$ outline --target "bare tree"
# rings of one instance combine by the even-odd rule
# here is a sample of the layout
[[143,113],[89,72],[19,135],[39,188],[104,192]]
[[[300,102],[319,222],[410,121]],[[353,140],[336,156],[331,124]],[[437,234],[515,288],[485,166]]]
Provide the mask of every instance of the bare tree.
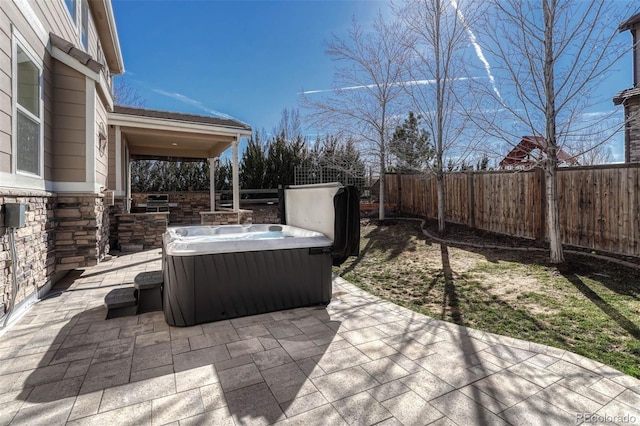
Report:
[[[610,23],[619,21],[633,13],[620,2],[615,3],[598,0],[546,0],[536,1],[503,0],[491,3],[493,12],[485,14],[487,20],[478,39],[482,50],[487,56],[488,79],[475,79],[477,96],[471,108],[477,115],[488,137],[513,143],[525,134],[546,139],[545,155],[540,165],[544,170],[546,186],[547,225],[550,248],[551,263],[562,263],[564,259],[560,229],[557,182],[558,152],[566,141],[593,125],[593,120],[585,120],[588,112],[602,101],[593,97],[596,88],[618,59],[629,50],[617,36],[617,29]],[[628,7],[638,9],[637,3]]]
[[374,20],[372,32],[366,32],[354,21],[346,39],[335,37],[328,43],[327,54],[342,65],[336,68],[332,90],[323,93],[319,91],[303,92],[303,105],[311,110],[310,119],[315,128],[327,130],[335,134],[346,134],[362,142],[376,157],[380,175],[380,195],[379,218],[384,220],[384,201],[385,181],[384,176],[387,160],[387,146],[401,112],[400,102],[403,96],[402,84],[409,53],[403,42],[402,26],[398,22],[386,23],[380,15]]
[[432,168],[437,180],[438,218],[439,232],[445,232],[445,159],[454,165],[458,162],[464,162],[468,155],[473,149],[475,137],[470,120],[461,111],[459,100],[462,96],[459,90],[466,89],[459,84],[468,79],[465,67],[468,42],[468,34],[463,24],[474,20],[477,9],[469,7],[463,18],[459,12],[460,8],[467,5],[463,0],[457,3],[449,0],[408,0],[395,11],[413,36],[409,47],[412,53],[412,60],[407,69],[411,80],[404,86],[409,94],[413,105],[431,136],[434,147],[434,159]]
[[299,139],[303,139],[301,118],[298,109],[292,109],[284,108],[281,113],[281,117],[280,121],[273,131],[274,135],[281,136],[287,141],[291,141]]
[[608,143],[616,133],[612,133],[612,128],[620,129],[622,125],[619,120],[612,120],[612,123],[599,123],[591,128],[577,134],[565,143],[565,151],[572,153],[576,153],[576,158],[579,165],[594,165],[611,163],[613,160],[612,149]]
[[146,107],[146,101],[139,91],[139,90],[131,86],[126,77],[120,76],[115,78],[113,91],[114,93],[114,103],[118,105],[142,108]]

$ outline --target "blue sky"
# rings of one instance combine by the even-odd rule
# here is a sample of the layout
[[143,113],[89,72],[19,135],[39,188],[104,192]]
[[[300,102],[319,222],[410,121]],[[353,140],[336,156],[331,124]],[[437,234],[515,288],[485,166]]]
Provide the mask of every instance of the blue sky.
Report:
[[[297,108],[300,90],[327,89],[331,87],[334,63],[325,55],[325,42],[335,35],[345,37],[354,16],[365,28],[380,10],[388,14],[387,2],[372,0],[349,1],[307,0],[278,1],[150,0],[112,0],[126,71],[125,76],[129,85],[137,89],[145,100],[147,108],[202,114],[224,113],[249,124],[256,130],[271,131],[278,122],[283,108]],[[614,108],[610,100],[616,92],[632,85],[630,53],[615,68],[611,76],[599,88],[598,97],[603,100],[602,110]],[[622,160],[622,134],[613,143],[614,160]],[[630,35],[620,34],[631,44]]]
[[359,22],[368,23],[380,8],[387,7],[385,2],[367,1],[147,1],[113,0],[113,6],[125,63],[127,83],[140,91],[149,108],[204,114],[214,111],[222,112],[249,124],[255,129],[271,130],[279,121],[282,109],[296,107],[301,89],[319,89],[331,87],[334,66],[324,52],[324,43],[332,34],[343,35],[351,25],[351,17],[356,16]]

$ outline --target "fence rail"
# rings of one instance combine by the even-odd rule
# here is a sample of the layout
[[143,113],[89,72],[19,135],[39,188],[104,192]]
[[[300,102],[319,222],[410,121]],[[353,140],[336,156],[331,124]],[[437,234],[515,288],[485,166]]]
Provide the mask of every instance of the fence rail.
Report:
[[[561,168],[558,172],[558,199],[562,239],[564,244],[632,256],[640,256],[640,164],[632,164]],[[445,192],[445,209],[447,221],[502,234],[535,239],[547,239],[545,188],[545,176],[541,169],[523,172],[469,172],[449,173],[444,176]],[[437,218],[437,197],[435,176],[386,174],[386,202],[396,204],[401,212]]]

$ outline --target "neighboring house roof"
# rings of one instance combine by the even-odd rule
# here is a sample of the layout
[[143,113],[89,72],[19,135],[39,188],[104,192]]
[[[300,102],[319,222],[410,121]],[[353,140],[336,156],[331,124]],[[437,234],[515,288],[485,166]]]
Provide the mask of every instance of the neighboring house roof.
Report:
[[144,117],[164,119],[176,120],[202,124],[208,124],[227,127],[236,128],[244,130],[251,130],[250,126],[237,120],[200,115],[180,113],[131,107],[116,105],[114,107],[114,113],[132,115]]
[[640,24],[640,13],[635,15],[634,15],[625,21],[620,24],[618,28],[620,32],[626,31],[634,28]]
[[72,43],[53,33],[50,33],[50,37],[51,45],[56,47],[65,53],[79,61],[81,64],[86,66],[94,72],[99,73],[103,67],[100,63],[93,59],[92,56],[79,49]]
[[[535,149],[539,149],[543,154],[547,147],[547,143],[546,139],[540,136],[523,136],[519,144],[515,146],[499,164],[501,169],[518,167],[525,168],[530,168],[536,165],[537,161],[535,159],[531,159],[531,152]],[[573,165],[578,164],[577,159],[559,148],[558,147],[557,156],[559,161],[569,163]]]
[[633,98],[637,96],[640,96],[640,87],[633,87],[635,88],[631,88],[623,90],[617,93],[613,98],[614,105],[619,105],[623,103],[627,100],[631,98]]

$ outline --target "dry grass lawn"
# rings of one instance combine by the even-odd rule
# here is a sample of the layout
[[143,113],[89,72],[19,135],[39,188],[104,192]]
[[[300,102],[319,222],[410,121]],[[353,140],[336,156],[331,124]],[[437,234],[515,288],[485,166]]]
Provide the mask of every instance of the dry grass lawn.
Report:
[[[424,237],[417,222],[390,220],[381,223],[374,221],[362,221],[361,256],[348,261],[336,271],[347,280],[374,294],[429,316],[491,332],[567,349],[607,364],[629,375],[640,377],[640,271],[589,257],[568,254],[565,264],[558,266],[549,264],[545,253],[510,250],[476,249],[441,245]],[[459,226],[449,228],[447,239],[483,241],[489,244],[533,245],[533,242],[512,240],[507,237],[475,232]]]

